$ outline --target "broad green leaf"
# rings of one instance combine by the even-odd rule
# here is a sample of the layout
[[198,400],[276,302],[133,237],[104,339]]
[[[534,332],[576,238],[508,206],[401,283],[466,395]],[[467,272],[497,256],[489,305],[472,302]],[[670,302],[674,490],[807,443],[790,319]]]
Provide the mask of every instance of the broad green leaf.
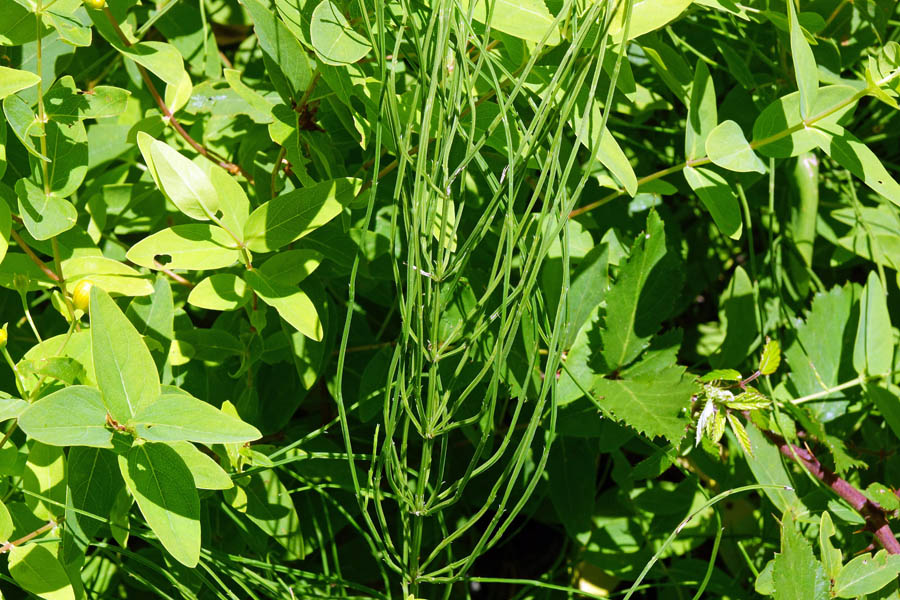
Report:
[[[64,198],[70,196],[79,188],[87,173],[89,158],[88,138],[84,124],[79,121],[67,124],[52,120],[45,124],[47,148],[47,157],[50,161],[47,165],[47,176],[50,193],[57,198]],[[44,189],[44,172],[40,159],[31,159],[32,179],[40,188]]]
[[893,366],[894,345],[890,317],[888,310],[886,294],[876,273],[871,270],[860,300],[860,314],[853,354],[853,364],[858,373],[870,375],[886,375],[891,373]]
[[143,408],[156,400],[160,393],[160,383],[156,366],[142,337],[108,294],[95,285],[90,293],[91,344],[93,361],[97,382],[103,397],[103,401],[111,416],[119,423],[124,423]]
[[251,87],[245,84],[241,80],[241,72],[233,69],[224,69],[223,72],[224,77],[234,91],[252,107],[253,111],[250,116],[256,123],[271,123],[274,119],[271,113],[274,106],[272,102]]
[[690,100],[686,122],[685,139],[685,155],[688,160],[702,157],[705,151],[707,136],[715,129],[718,122],[716,95],[713,82],[705,62],[698,59],[690,94]]
[[[628,34],[628,39],[632,39],[660,28],[677,18],[691,4],[692,0],[632,0],[631,5],[631,19]],[[624,36],[624,29],[627,4],[623,2],[619,2],[608,32],[613,36],[613,41],[620,42]]]
[[65,455],[63,448],[35,442],[31,446],[22,477],[22,487],[31,494],[26,494],[25,502],[37,518],[44,519],[56,518],[63,514],[66,495],[65,485],[66,475]]
[[89,446],[105,448],[111,447],[112,431],[106,427],[106,411],[100,392],[94,388],[80,385],[73,385],[46,396],[28,407],[20,416],[18,422],[19,427],[30,437],[45,444],[57,446]]
[[[206,173],[197,165],[164,142],[144,139],[141,150],[146,148],[145,161],[153,164],[153,172],[162,191],[184,214],[194,219],[204,221],[211,220],[219,209],[219,204],[216,190]],[[140,136],[147,135],[142,132]]]
[[178,225],[157,232],[135,244],[126,254],[127,259],[141,266],[153,269],[165,268],[170,269],[207,270],[223,268],[235,264],[240,258],[240,252],[234,239],[222,228],[213,225],[199,224]]
[[685,435],[688,422],[684,409],[690,406],[691,396],[697,392],[698,387],[690,377],[685,377],[683,367],[672,367],[661,373],[629,379],[608,379],[599,377],[594,380],[592,390],[599,405],[613,414],[618,420],[649,437],[663,436],[669,441],[676,443]]
[[825,577],[823,566],[815,557],[811,546],[796,526],[793,513],[789,511],[784,514],[781,533],[781,552],[775,555],[773,576],[776,600],[829,600],[830,581]]
[[321,341],[323,334],[322,324],[315,306],[304,291],[292,286],[287,286],[276,283],[257,270],[244,272],[244,278],[247,283],[265,303],[276,309],[281,317],[304,335],[316,341]]
[[869,187],[900,207],[900,185],[884,166],[876,154],[867,146],[849,132],[831,127],[825,127],[826,131],[831,135],[820,140],[819,146],[838,163],[864,182]]
[[842,567],[843,560],[840,548],[835,548],[831,542],[831,538],[836,532],[832,519],[828,511],[824,511],[821,516],[819,531],[819,540],[820,556],[823,563],[825,574],[830,580],[834,580],[838,575]]
[[209,177],[218,199],[218,205],[222,212],[221,225],[225,228],[239,241],[243,241],[243,228],[249,216],[250,203],[242,187],[235,178],[223,169],[210,164]]
[[147,440],[167,442],[176,441],[191,441],[205,443],[242,443],[258,439],[262,435],[255,427],[228,415],[211,405],[203,401],[184,394],[162,394],[154,403],[146,407],[129,420],[129,425],[134,427],[136,435]]
[[326,64],[338,66],[356,62],[363,58],[371,50],[371,46],[366,38],[353,30],[338,7],[329,0],[322,0],[313,11],[310,23],[310,41],[320,59]]
[[50,161],[47,157],[38,150],[35,139],[40,133],[40,125],[34,113],[26,102],[17,95],[11,95],[3,100],[3,112],[13,132],[22,143],[31,155],[41,160]]
[[285,101],[299,103],[312,81],[313,69],[304,49],[294,36],[267,6],[259,0],[243,0],[243,5],[252,19],[265,60],[266,71],[275,88]]
[[198,564],[201,544],[200,509],[199,499],[191,471],[177,452],[164,443],[135,443],[125,456],[119,456],[119,468],[126,485],[151,529],[168,552],[180,563],[192,569]]
[[29,406],[29,403],[23,400],[16,398],[4,398],[0,400],[0,422],[19,417],[18,416]]
[[185,70],[178,85],[167,84],[164,96],[164,101],[170,112],[174,114],[181,110],[187,103],[190,99],[194,89],[190,76]]
[[[38,31],[35,22],[35,17],[25,6],[12,0],[7,0],[2,3],[3,17],[0,21],[0,46],[19,46],[35,40]],[[47,31],[43,29],[42,36]]]
[[141,335],[149,337],[159,342],[165,352],[174,337],[174,318],[175,312],[174,301],[171,286],[166,278],[160,274],[154,284],[152,295],[136,298],[129,304],[126,315]]
[[733,239],[740,239],[742,232],[742,221],[738,201],[735,193],[725,178],[718,173],[709,168],[687,166],[683,171],[685,178],[712,216],[714,221],[721,232]]
[[472,18],[479,23],[489,24],[491,28],[521,39],[538,43],[546,37],[545,45],[554,46],[560,43],[561,39],[557,28],[552,26],[554,19],[548,10],[543,0],[474,0],[474,9],[472,6],[473,0],[465,0],[460,3],[465,15],[472,14]]
[[894,386],[881,387],[869,381],[865,386],[865,392],[869,399],[873,400],[877,408],[897,439],[900,439],[900,391]]
[[591,535],[592,519],[596,489],[597,457],[596,445],[587,440],[560,436],[552,446],[548,467],[550,498],[558,516],[570,537],[583,545],[587,543]]
[[740,364],[749,354],[757,338],[758,333],[755,315],[756,307],[753,295],[753,285],[743,267],[737,266],[729,283],[720,298],[720,314],[723,314],[727,327],[725,334],[725,338],[717,352],[710,357],[710,364],[715,368],[725,368],[730,365]]
[[82,281],[86,279],[110,293],[128,296],[142,296],[152,294],[153,286],[148,276],[142,274],[128,265],[112,259],[100,256],[77,256],[62,262],[62,272],[68,286],[73,289]]
[[712,130],[706,140],[706,152],[711,161],[716,165],[731,171],[765,173],[765,165],[754,152],[747,141],[740,127],[735,121],[728,120],[721,123]]
[[0,100],[21,90],[26,89],[37,84],[42,79],[37,75],[29,71],[25,71],[2,66],[0,66]]
[[87,47],[91,45],[92,37],[92,28],[88,25],[84,24],[75,14],[65,14],[64,12],[51,9],[44,8],[41,17],[44,24],[56,30],[62,41],[70,45],[78,47]]
[[9,552],[9,572],[13,579],[25,590],[45,600],[76,600],[76,594],[67,574],[61,563],[45,545],[40,543],[29,543],[21,546],[13,546]]
[[800,110],[801,100],[799,92],[788,94],[774,101],[762,111],[753,126],[753,146],[761,155],[779,158],[797,156],[827,142],[829,135],[818,129],[827,126],[834,127],[841,118],[856,107],[856,102],[851,102],[857,91],[854,87],[843,85],[830,85],[822,88],[818,91],[813,109],[813,116],[827,115],[815,120],[816,127],[804,127]]
[[68,124],[87,118],[107,118],[117,116],[125,112],[128,99],[131,94],[128,90],[110,86],[96,86],[89,91],[79,91],[72,76],[66,75],[56,82],[44,97],[45,109],[48,118]]
[[135,43],[130,46],[125,46],[120,42],[114,45],[122,54],[148,70],[167,84],[177,86],[181,81],[185,71],[181,53],[173,45],[163,42],[153,41]]
[[192,474],[195,486],[199,489],[220,490],[229,489],[234,486],[232,479],[215,460],[198,449],[194,444],[184,441],[174,441],[165,443],[179,454]]
[[0,539],[8,540],[14,531],[14,524],[9,511],[4,503],[0,500]]
[[875,593],[895,580],[900,572],[900,555],[889,555],[885,550],[881,550],[873,556],[869,553],[857,556],[843,566],[834,581],[834,595],[841,598],[857,598],[863,595]]
[[627,262],[620,270],[618,278],[606,296],[607,303],[606,326],[601,333],[603,344],[603,358],[610,372],[622,368],[634,360],[646,346],[672,308],[672,304],[682,282],[682,274],[679,268],[677,257],[667,249],[663,222],[655,211],[648,215],[646,231],[638,236]]
[[257,252],[266,252],[275,250],[306,235],[317,228],[325,224],[342,212],[344,206],[353,200],[361,182],[353,178],[342,178],[319,183],[310,187],[300,188],[277,197],[263,204],[251,213],[244,228],[244,238],[248,249]]
[[786,0],[789,25],[791,55],[800,97],[800,113],[803,119],[807,119],[813,116],[818,88],[818,72],[814,55],[801,27],[793,0]]
[[298,284],[305,279],[318,268],[324,258],[320,252],[308,249],[296,249],[276,253],[259,266],[258,270],[265,275],[274,283],[289,286]]
[[202,280],[192,289],[187,299],[189,304],[205,309],[223,311],[236,310],[247,303],[251,296],[248,292],[246,284],[243,280],[231,273],[217,273]]
[[299,517],[289,492],[278,478],[274,469],[268,469],[251,475],[249,482],[245,479],[235,481],[246,494],[246,503],[242,512],[264,532],[270,536],[287,551],[286,559],[291,560],[305,557],[311,549],[306,547],[301,533]]
[[112,452],[104,449],[76,446],[69,449],[67,464],[67,482],[72,508],[90,513],[100,518],[96,519],[71,511],[67,515],[67,520],[75,518],[87,537],[91,537],[99,531],[105,519],[109,516],[119,491],[125,486],[119,471],[116,455]]
[[70,202],[53,194],[45,194],[44,190],[30,179],[20,179],[15,186],[18,203],[19,213],[28,232],[37,240],[46,240],[54,237],[70,229],[75,225],[77,218],[77,210]]
[[777,371],[781,361],[781,349],[778,340],[768,340],[765,345],[758,369],[762,375],[770,375]]

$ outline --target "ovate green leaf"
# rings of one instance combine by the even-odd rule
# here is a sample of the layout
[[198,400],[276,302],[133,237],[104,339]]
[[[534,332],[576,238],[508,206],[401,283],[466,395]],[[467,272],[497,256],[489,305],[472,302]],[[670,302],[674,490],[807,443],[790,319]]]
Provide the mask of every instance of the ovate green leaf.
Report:
[[886,169],[876,154],[867,146],[849,132],[831,126],[825,128],[830,135],[819,139],[819,146],[838,163],[864,182],[871,189],[885,197],[896,205],[900,206],[900,185]]
[[245,272],[244,278],[247,283],[265,303],[276,309],[283,319],[309,338],[318,341],[322,339],[323,331],[321,321],[316,308],[306,293],[302,290],[292,286],[287,286],[276,283],[257,270]]
[[175,441],[165,443],[179,454],[193,475],[195,486],[199,489],[222,490],[232,488],[234,484],[231,478],[218,463],[208,455],[201,451],[192,443],[184,441]]
[[726,180],[716,172],[708,168],[687,166],[683,171],[685,178],[712,216],[719,230],[724,234],[734,239],[740,239],[742,232],[742,220],[736,195]]
[[352,29],[340,9],[329,0],[322,0],[313,11],[310,23],[310,40],[318,56],[324,63],[332,65],[342,65],[356,62],[365,56],[371,49],[369,42],[361,35]]
[[[144,138],[140,146],[147,164],[152,163],[157,182],[164,194],[185,214],[194,219],[206,221],[211,219],[220,208],[215,188],[207,175],[202,169],[166,143],[153,139]],[[139,138],[148,135],[141,132]]]
[[40,81],[40,77],[34,73],[27,71],[0,66],[0,100],[21,90],[26,89],[36,84]]
[[95,374],[105,405],[113,418],[120,423],[124,423],[144,407],[155,401],[160,395],[160,384],[156,366],[142,337],[108,294],[99,287],[93,286],[90,295],[91,343]]
[[881,550],[873,556],[869,553],[857,556],[850,561],[840,570],[834,582],[834,592],[837,597],[844,598],[856,598],[866,594],[873,594],[895,580],[900,572],[900,555],[889,555],[885,550]]
[[869,275],[860,300],[860,315],[853,355],[854,368],[861,374],[876,375],[888,375],[893,367],[894,348],[890,317],[887,304],[886,293],[877,274],[873,270]]
[[185,394],[162,394],[156,401],[139,412],[129,422],[138,436],[151,441],[190,441],[206,443],[242,443],[258,439],[262,435],[256,428],[224,413],[210,404]]
[[702,157],[706,147],[706,140],[709,134],[716,126],[718,122],[716,95],[713,82],[705,62],[698,59],[690,95],[690,100],[686,122],[685,139],[685,155],[688,160]]
[[306,235],[336,217],[354,197],[361,181],[353,178],[342,178],[319,183],[309,187],[300,188],[277,197],[263,204],[251,213],[244,228],[244,238],[249,249],[258,252],[268,252],[279,248]]
[[118,466],[116,455],[112,452],[105,449],[76,446],[69,449],[67,467],[67,485],[73,508],[96,515],[100,519],[95,519],[72,511],[67,515],[67,519],[76,518],[79,525],[88,537],[93,536],[100,528],[104,519],[109,516],[118,494],[124,485]]
[[129,491],[136,501],[141,512],[150,527],[170,554],[179,562],[191,568],[198,564],[201,544],[200,507],[198,495],[191,472],[177,452],[165,444],[157,443],[137,443],[129,450],[126,456],[119,456],[120,471]]
[[37,240],[44,240],[52,238],[70,229],[75,225],[77,218],[77,212],[75,208],[69,201],[52,194],[46,194],[42,188],[30,179],[20,179],[15,186],[19,210],[23,223],[30,234]]
[[153,269],[167,268],[172,269],[205,270],[224,268],[235,264],[241,256],[235,241],[223,228],[212,225],[198,223],[179,225],[159,231],[145,238],[133,246],[126,255],[127,259],[141,266]]
[[191,291],[187,300],[191,305],[206,309],[224,311],[235,310],[246,304],[250,298],[246,283],[234,274],[228,273],[218,273],[201,280]]
[[[489,24],[491,28],[518,38],[534,42],[540,42],[546,36],[546,44],[550,46],[558,44],[561,38],[555,27],[551,29],[554,19],[548,10],[543,0],[465,0],[460,3],[466,16],[471,9],[472,17],[478,22],[488,24],[488,12],[490,12]],[[473,1],[475,4],[474,9],[470,8]]]
[[[627,39],[632,39],[649,32],[660,28],[675,19],[691,4],[692,0],[634,0],[631,4],[631,20]],[[615,41],[621,41],[624,36],[624,27],[627,4],[621,1],[617,6],[617,10],[611,23],[609,32]]]
[[111,447],[112,432],[106,426],[106,410],[100,392],[94,388],[80,385],[74,385],[55,392],[30,405],[19,417],[18,425],[28,436],[45,444],[59,446],[80,446]]
[[56,557],[45,545],[38,543],[30,543],[20,546],[13,546],[9,553],[9,572],[13,579],[25,590],[45,600],[76,600],[75,591],[62,565]]
[[765,165],[754,152],[747,141],[740,127],[735,121],[728,120],[721,123],[711,131],[706,141],[706,153],[714,164],[731,171],[744,172],[754,171],[760,173],[765,173]]
[[762,375],[772,375],[778,368],[781,361],[781,350],[780,345],[777,340],[768,340],[765,345],[758,369]]

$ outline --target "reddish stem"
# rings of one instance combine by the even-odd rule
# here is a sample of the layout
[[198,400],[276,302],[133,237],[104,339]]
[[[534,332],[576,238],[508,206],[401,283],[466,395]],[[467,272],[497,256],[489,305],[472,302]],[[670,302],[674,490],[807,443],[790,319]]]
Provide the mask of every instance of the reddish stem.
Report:
[[11,229],[11,235],[15,241],[39,268],[52,280],[56,282],[61,282],[60,275],[58,275],[43,262],[34,252],[22,238],[14,229]]
[[762,430],[765,437],[775,444],[784,456],[798,462],[810,473],[830,488],[839,496],[849,503],[852,508],[863,517],[866,523],[866,529],[874,533],[875,537],[889,554],[900,554],[900,544],[893,533],[887,519],[887,513],[884,508],[869,499],[854,486],[821,464],[819,460],[807,449],[801,448],[789,442],[782,436],[772,431]]
[[51,520],[36,530],[14,541],[7,542],[0,546],[0,553],[5,553],[10,551],[14,547],[19,546],[32,539],[50,530],[59,524],[55,521]]

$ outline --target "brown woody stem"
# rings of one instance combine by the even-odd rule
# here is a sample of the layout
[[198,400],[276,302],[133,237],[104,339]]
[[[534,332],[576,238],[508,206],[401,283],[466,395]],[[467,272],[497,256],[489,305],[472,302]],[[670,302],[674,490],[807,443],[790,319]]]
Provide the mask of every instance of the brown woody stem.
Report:
[[51,520],[50,521],[34,531],[14,541],[7,542],[0,546],[0,553],[5,553],[10,551],[14,547],[19,546],[36,537],[52,529],[58,525],[57,521]]

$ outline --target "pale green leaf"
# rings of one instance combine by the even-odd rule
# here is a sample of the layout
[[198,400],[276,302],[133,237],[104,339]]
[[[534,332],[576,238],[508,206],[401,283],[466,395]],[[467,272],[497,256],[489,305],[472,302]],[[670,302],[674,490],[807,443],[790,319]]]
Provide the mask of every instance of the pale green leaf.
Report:
[[192,289],[187,299],[188,303],[194,306],[211,310],[225,311],[234,310],[246,304],[250,298],[246,283],[234,274],[228,273],[217,273],[202,280]]
[[306,235],[325,224],[342,212],[344,206],[352,201],[361,184],[360,180],[352,178],[342,178],[319,183],[309,187],[300,188],[277,197],[263,204],[251,213],[244,228],[244,238],[248,248],[256,252],[268,252],[279,248]]
[[209,270],[227,267],[236,263],[241,256],[234,239],[223,229],[213,225],[196,223],[192,224],[178,225],[157,232],[135,244],[126,254],[127,259],[141,266],[153,269],[165,268],[170,269]]
[[472,14],[472,18],[478,22],[488,24],[488,16],[490,27],[512,36],[534,42],[539,42],[546,37],[545,45],[552,46],[560,43],[561,37],[557,29],[553,25],[554,18],[548,10],[543,0],[475,0],[474,10],[472,7],[472,0],[462,0],[461,5],[465,15]]
[[77,218],[77,210],[69,201],[52,194],[46,194],[41,187],[29,179],[20,179],[15,186],[18,203],[19,213],[28,232],[37,240],[44,240],[52,238],[70,229],[75,225]]
[[160,395],[160,384],[156,366],[142,337],[108,294],[99,287],[93,286],[90,293],[91,342],[93,362],[97,382],[103,397],[103,401],[112,417],[119,423],[124,423],[144,407],[155,401]]
[[[45,123],[47,155],[49,162],[47,166],[47,184],[50,194],[58,198],[65,198],[71,195],[81,186],[87,172],[89,160],[88,138],[84,124],[80,120],[69,124],[54,120]],[[31,178],[39,188],[44,188],[44,170],[39,160],[31,160]],[[42,214],[43,219],[49,215]],[[32,132],[37,133],[39,129]]]
[[264,3],[259,0],[243,0],[243,5],[252,19],[263,55],[267,73],[275,88],[286,102],[299,102],[311,83],[313,75],[313,69],[304,49],[291,32],[268,8],[268,2]]
[[280,316],[304,335],[316,341],[321,341],[323,334],[322,324],[315,306],[305,292],[293,286],[287,286],[276,283],[257,270],[247,271],[244,275],[244,279],[263,301],[277,310]]
[[198,564],[201,544],[200,509],[199,498],[191,472],[177,452],[165,444],[157,443],[137,443],[128,451],[127,456],[119,456],[120,471],[129,491],[134,498],[147,523],[167,551],[180,563],[191,568]]
[[825,574],[829,579],[834,580],[838,575],[842,567],[842,552],[839,548],[835,548],[831,542],[831,538],[836,532],[830,513],[827,511],[823,511],[820,522],[819,533],[819,540],[820,556],[823,563]]
[[148,70],[167,84],[177,86],[181,82],[185,72],[181,53],[172,44],[156,41],[145,41],[126,46],[120,42],[114,45],[125,56]]
[[324,258],[320,252],[309,249],[296,249],[276,253],[259,266],[258,270],[268,277],[273,283],[289,286],[298,284],[318,268]]
[[742,375],[737,371],[733,369],[714,369],[697,380],[703,383],[707,383],[719,380],[724,381],[739,381],[742,379]]
[[233,176],[220,167],[210,164],[209,177],[218,199],[218,204],[222,214],[220,225],[227,230],[239,241],[243,241],[243,228],[249,216],[250,203],[242,187]]
[[162,394],[155,402],[141,410],[129,421],[129,425],[134,427],[135,435],[151,441],[189,441],[205,443],[242,443],[258,439],[262,435],[255,427],[224,413],[210,404],[185,394]]
[[[660,28],[677,18],[691,4],[692,0],[632,0],[631,5],[631,19],[628,34],[628,40]],[[613,36],[614,41],[619,42],[624,36],[624,26],[627,6],[626,2],[619,2],[608,32]]]
[[712,130],[706,140],[706,152],[710,160],[716,165],[731,171],[765,173],[765,165],[754,152],[747,141],[740,127],[735,121],[728,120],[721,123]]
[[143,156],[148,165],[152,162],[158,185],[165,195],[186,215],[194,219],[205,221],[212,219],[219,209],[219,204],[216,190],[206,173],[197,165],[166,143],[156,140],[145,140],[141,147],[142,153],[146,147],[148,153]]
[[64,513],[66,469],[65,453],[62,447],[46,445],[39,442],[33,442],[29,451],[21,483],[23,489],[30,493],[25,495],[25,503],[38,519],[43,519],[57,518]]
[[890,583],[895,581],[900,570],[900,555],[889,555],[884,549],[872,556],[869,552],[855,557],[842,567],[834,582],[834,594],[841,598],[856,598],[863,595],[875,593]]
[[338,66],[356,62],[363,58],[372,49],[367,39],[353,30],[338,7],[329,0],[322,0],[313,11],[310,22],[310,41],[320,59],[326,64]]
[[767,340],[763,352],[758,369],[762,375],[772,375],[778,368],[781,361],[781,349],[778,340]]
[[688,160],[702,157],[706,147],[706,139],[718,123],[716,95],[713,82],[705,62],[698,59],[691,89],[685,133],[685,155]]
[[685,178],[712,216],[714,221],[721,232],[733,239],[740,239],[742,232],[742,220],[736,194],[726,180],[718,173],[708,168],[687,166],[683,171]]
[[818,88],[818,71],[812,50],[802,30],[794,3],[795,0],[786,0],[789,25],[791,52],[791,57],[793,64],[800,97],[800,114],[803,119],[807,119],[815,115],[814,109]]
[[185,441],[174,441],[165,443],[177,452],[193,475],[195,486],[199,489],[220,490],[229,489],[234,486],[232,479],[213,458],[201,451],[192,443]]
[[25,590],[45,600],[76,600],[76,595],[73,587],[62,565],[56,557],[45,545],[38,543],[31,543],[19,546],[13,546],[9,552],[9,572],[13,579]]
[[144,296],[153,293],[153,284],[148,276],[142,274],[128,265],[112,259],[100,256],[77,256],[62,262],[62,272],[68,287],[73,289],[82,281],[86,279],[95,285],[100,287],[109,293],[128,296]]
[[0,66],[0,100],[21,90],[26,89],[37,84],[40,80],[39,76],[29,71],[25,71],[4,66]]
[[117,116],[125,112],[128,99],[131,94],[128,90],[110,86],[95,86],[88,92],[83,92],[78,90],[72,77],[67,75],[59,79],[47,93],[44,99],[46,113],[48,118],[65,123],[70,123],[87,118],[107,118]]
[[886,375],[892,373],[894,349],[892,329],[885,291],[877,274],[871,270],[860,300],[860,314],[853,354],[853,366],[860,374],[877,375]]
[[45,444],[57,446],[78,446],[111,447],[112,431],[106,427],[106,410],[100,392],[94,388],[75,384],[40,399],[25,410],[18,419],[18,425],[28,436]]
[[739,420],[737,416],[731,412],[727,412],[726,415],[729,423],[742,449],[746,455],[753,456],[753,449],[748,435],[743,425]]
[[8,540],[14,531],[14,524],[11,515],[4,502],[0,501],[0,540]]

